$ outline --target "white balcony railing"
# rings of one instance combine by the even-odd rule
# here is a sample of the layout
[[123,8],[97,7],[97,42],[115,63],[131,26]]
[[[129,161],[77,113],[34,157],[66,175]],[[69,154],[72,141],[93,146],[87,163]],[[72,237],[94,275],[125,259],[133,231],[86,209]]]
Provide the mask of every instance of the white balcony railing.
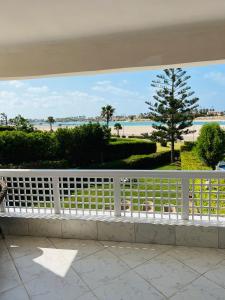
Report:
[[120,170],[0,170],[0,177],[7,181],[8,187],[8,193],[7,198],[1,209],[8,213],[23,213],[87,215],[122,216],[144,218],[196,220],[219,221],[225,221],[225,172],[221,171],[154,171]]

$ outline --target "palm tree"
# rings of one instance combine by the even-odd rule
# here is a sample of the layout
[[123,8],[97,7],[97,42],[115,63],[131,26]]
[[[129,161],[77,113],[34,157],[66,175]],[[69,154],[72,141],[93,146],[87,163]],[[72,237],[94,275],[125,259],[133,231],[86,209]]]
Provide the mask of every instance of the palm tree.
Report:
[[50,131],[53,131],[52,126],[53,123],[55,123],[55,121],[54,117],[50,116],[49,116],[47,120],[48,124],[49,122],[50,127]]
[[107,105],[103,107],[102,106],[101,117],[106,120],[106,124],[108,128],[109,126],[109,122],[112,118],[113,114],[115,111],[115,110],[111,105]]
[[119,138],[119,130],[123,129],[122,128],[121,124],[119,123],[115,123],[114,125],[114,129],[117,131],[117,135]]

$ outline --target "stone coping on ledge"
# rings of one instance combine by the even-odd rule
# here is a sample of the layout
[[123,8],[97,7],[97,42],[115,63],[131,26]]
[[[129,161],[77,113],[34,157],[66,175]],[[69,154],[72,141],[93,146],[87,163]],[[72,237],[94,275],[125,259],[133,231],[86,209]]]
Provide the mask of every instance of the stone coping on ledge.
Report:
[[26,214],[10,213],[0,213],[0,223],[5,234],[14,235],[24,235],[50,237],[66,238],[87,239],[125,242],[148,243],[202,247],[225,248],[225,223],[217,222],[195,221],[173,220],[145,219],[122,217],[86,216],[54,215]]

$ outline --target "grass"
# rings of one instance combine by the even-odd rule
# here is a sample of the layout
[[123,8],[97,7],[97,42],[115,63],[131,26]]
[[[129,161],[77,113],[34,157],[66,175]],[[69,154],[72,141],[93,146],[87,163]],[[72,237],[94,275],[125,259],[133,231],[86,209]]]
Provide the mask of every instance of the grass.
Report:
[[[170,150],[170,144],[168,143],[167,147],[160,146],[162,145],[159,143],[157,143],[157,152],[171,151]],[[175,144],[175,150],[180,150],[181,145],[185,144],[182,142],[178,142],[176,143]]]
[[[129,205],[132,198],[132,211],[140,211],[139,206],[143,212],[146,205],[150,205],[154,202],[156,212],[163,211],[163,206],[181,206],[181,180],[178,179],[141,178],[137,180],[133,179],[127,183],[121,183],[123,204]],[[64,208],[95,210],[95,209],[114,210],[114,198],[113,183],[94,183],[75,189],[75,193],[68,196],[65,195],[62,204]],[[196,179],[192,182],[190,182],[190,192],[194,186],[193,196],[194,200],[193,200],[196,213],[205,215],[212,214],[225,214],[225,180],[220,179],[220,180],[213,179],[210,186],[206,179]],[[177,212],[180,212],[180,207]]]
[[157,168],[154,170],[163,170],[161,171],[166,170],[179,170],[181,169],[181,165],[180,162],[176,162],[174,163],[168,164]]
[[197,154],[195,150],[194,149],[191,151],[182,151],[181,154],[181,169],[184,170],[212,170],[211,168],[206,165],[203,161],[201,161]]

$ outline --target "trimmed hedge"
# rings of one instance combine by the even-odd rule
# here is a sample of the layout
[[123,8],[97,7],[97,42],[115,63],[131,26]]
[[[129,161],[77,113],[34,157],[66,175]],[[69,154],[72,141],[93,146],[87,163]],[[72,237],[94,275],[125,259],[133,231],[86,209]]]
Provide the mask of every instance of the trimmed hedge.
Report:
[[131,135],[129,136],[128,137],[128,138],[137,139],[149,139],[150,137],[151,136],[147,136],[139,135],[141,136],[137,135]]
[[8,125],[0,125],[0,132],[5,131],[12,131],[16,129],[12,126]]
[[[155,153],[148,155],[133,155],[126,159],[117,160],[110,162],[100,164],[96,165],[96,164],[91,166],[92,169],[96,168],[103,169],[154,169],[156,168],[170,163],[171,156],[170,151],[165,151],[163,152]],[[175,150],[175,156],[178,160],[180,152],[177,150]]]
[[89,123],[91,124],[87,124],[68,129],[69,128],[61,128],[56,131],[55,135],[58,142],[59,152],[59,157],[62,159],[68,160],[71,165],[76,167],[85,165],[90,163],[102,161],[102,152],[105,148],[107,144],[108,133],[106,129],[99,124],[93,124]]
[[42,160],[53,160],[56,158],[57,150],[57,141],[55,135],[51,133],[43,132],[36,132],[28,133],[20,131],[4,131],[0,133],[0,163],[3,164],[9,164],[7,163],[17,164],[22,162],[26,162]]
[[195,142],[187,141],[186,142],[185,140],[184,145],[183,144],[180,148],[181,151],[191,151],[194,147],[196,144]]
[[[4,131],[0,132],[0,165],[18,165],[26,167],[25,164],[28,163],[27,167],[46,168],[53,166],[59,168],[62,161],[66,161],[69,167],[78,167],[87,166],[91,164],[117,160],[118,159],[126,158],[135,154],[150,154],[156,152],[156,144],[148,141],[133,139],[112,139],[108,144],[108,133],[106,129],[98,124],[89,124],[69,129],[67,128],[61,128],[54,132],[47,132],[35,131],[30,133],[16,130],[12,131]],[[58,167],[58,161],[60,162]]]
[[110,141],[110,142],[106,147],[103,154],[103,160],[104,162],[111,161],[119,159],[126,158],[132,155],[139,154],[151,154],[156,152],[156,143],[151,142],[142,140],[134,139],[125,139],[127,140],[121,139],[114,140],[116,139],[114,139]]
[[5,169],[65,169],[70,167],[68,161],[64,160],[53,160],[55,161],[49,160],[43,160],[45,161],[40,160],[42,161],[29,162],[25,162],[15,165],[14,164],[0,165],[0,168]]

